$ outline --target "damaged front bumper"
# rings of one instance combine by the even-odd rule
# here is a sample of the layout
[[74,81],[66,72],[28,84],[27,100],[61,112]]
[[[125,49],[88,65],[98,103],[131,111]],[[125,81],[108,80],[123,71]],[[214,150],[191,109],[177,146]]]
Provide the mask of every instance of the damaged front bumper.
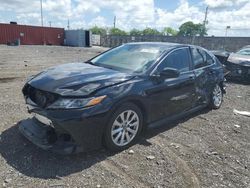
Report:
[[246,66],[242,65],[229,62],[226,62],[225,65],[227,69],[228,71],[229,69],[229,74],[227,74],[228,79],[229,78],[233,78],[242,80],[246,81],[250,81],[250,66]]
[[63,137],[59,138],[58,138],[54,128],[53,128],[38,121],[34,118],[30,119],[28,119],[24,120],[19,123],[19,131],[30,141],[34,144],[43,149],[55,152],[55,153],[64,154],[70,154],[81,151],[81,147],[77,146],[75,143],[65,139]]
[[46,150],[61,154],[69,154],[82,152],[99,149],[102,145],[102,138],[107,119],[107,111],[104,113],[105,107],[102,106],[85,109],[65,110],[47,110],[39,108],[34,106],[28,105],[28,112],[34,114],[35,117],[24,120],[19,123],[19,129],[22,134],[30,141],[39,147]]

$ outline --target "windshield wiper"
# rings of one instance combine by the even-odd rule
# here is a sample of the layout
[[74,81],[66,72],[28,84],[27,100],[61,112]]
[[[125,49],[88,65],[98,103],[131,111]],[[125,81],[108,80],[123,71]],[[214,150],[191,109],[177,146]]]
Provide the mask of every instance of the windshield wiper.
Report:
[[93,63],[94,62],[89,61],[84,62],[87,64],[98,66]]

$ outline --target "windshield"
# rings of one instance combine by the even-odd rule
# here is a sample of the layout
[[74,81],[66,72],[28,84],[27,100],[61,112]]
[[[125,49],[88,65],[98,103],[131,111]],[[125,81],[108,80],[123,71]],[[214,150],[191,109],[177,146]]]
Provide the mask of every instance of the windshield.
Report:
[[146,71],[157,59],[160,55],[164,51],[163,46],[159,45],[145,44],[126,44],[119,47],[113,49],[91,60],[91,63],[95,65],[113,69],[115,70],[124,71],[132,73],[136,72],[137,73],[141,73]]
[[242,55],[246,55],[250,56],[250,48],[246,48],[242,49],[235,53],[238,54]]

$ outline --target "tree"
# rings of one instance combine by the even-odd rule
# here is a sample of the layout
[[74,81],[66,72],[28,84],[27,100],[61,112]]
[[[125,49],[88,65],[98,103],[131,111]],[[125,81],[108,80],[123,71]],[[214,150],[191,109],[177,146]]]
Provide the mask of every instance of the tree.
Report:
[[201,36],[206,36],[207,34],[207,30],[205,26],[203,25],[205,24],[198,23],[200,24],[196,24],[197,29],[199,32],[197,33]]
[[143,30],[142,33],[144,35],[161,35],[161,34],[158,30],[150,28],[147,28]]
[[207,35],[207,30],[205,29],[203,24],[194,24],[193,22],[189,21],[190,22],[186,22],[182,24],[179,28],[179,32],[178,34],[182,36],[195,36],[197,35],[202,36]]
[[178,33],[178,31],[170,27],[165,27],[162,32],[163,35],[172,36],[176,36]]
[[95,26],[91,28],[90,27],[90,31],[92,32],[92,34],[102,35],[106,35],[107,33],[106,29],[99,27]]
[[110,35],[127,35],[127,32],[118,28],[111,28],[109,32],[110,32]]
[[136,29],[132,29],[130,32],[130,35],[135,36],[142,35],[144,33],[140,30]]

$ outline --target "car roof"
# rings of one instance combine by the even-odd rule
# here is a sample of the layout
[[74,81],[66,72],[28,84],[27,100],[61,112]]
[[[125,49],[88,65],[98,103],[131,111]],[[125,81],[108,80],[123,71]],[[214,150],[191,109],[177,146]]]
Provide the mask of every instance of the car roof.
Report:
[[243,47],[240,49],[249,48],[250,48],[250,45],[247,45]]
[[182,44],[177,43],[161,42],[133,42],[131,43],[127,43],[125,44],[132,45],[130,44],[134,45],[132,44],[137,45],[149,45],[162,47],[162,48],[170,50],[171,49],[173,49],[179,47],[189,47],[194,45]]

